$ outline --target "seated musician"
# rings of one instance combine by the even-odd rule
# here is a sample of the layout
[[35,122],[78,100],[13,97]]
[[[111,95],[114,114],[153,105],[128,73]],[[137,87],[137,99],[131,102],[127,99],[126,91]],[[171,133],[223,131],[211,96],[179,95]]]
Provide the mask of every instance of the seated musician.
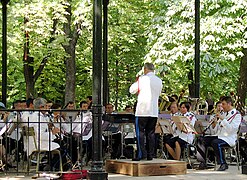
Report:
[[[174,103],[173,101],[169,107],[170,111],[170,115],[173,116],[179,116],[180,114],[178,108],[178,106],[177,101],[174,101]],[[164,136],[164,143],[166,143],[166,141],[167,141],[174,136],[171,134],[167,134],[165,135]],[[170,124],[171,124],[175,123],[171,121],[173,120],[170,120]]]
[[[56,138],[54,135],[61,131],[58,128],[54,127],[50,130],[48,126],[49,122],[50,122],[48,117],[46,115],[46,111],[41,110],[45,110],[46,100],[42,98],[37,98],[33,100],[34,108],[34,109],[38,109],[41,111],[35,111],[29,116],[28,123],[28,127],[32,127],[34,128],[36,144],[38,149],[36,149],[35,144],[33,137],[24,138],[24,149],[26,150],[27,154],[27,155],[31,155],[34,150],[40,150],[51,151],[59,148],[60,146],[56,143],[52,141]],[[25,121],[25,119],[22,120]]]
[[[223,114],[222,102],[220,101],[219,100],[216,104],[216,106],[213,113],[210,117],[209,121],[209,125],[205,128],[203,134],[197,138],[197,145],[196,143],[197,151],[197,155],[196,153],[197,159],[200,163],[201,162],[199,165],[199,169],[204,169],[207,167],[205,163],[206,161],[205,159],[206,155],[206,151],[205,142],[204,142],[206,138],[208,139],[212,137],[210,136],[217,136],[217,132],[219,129],[219,124],[217,124],[217,119],[216,115],[219,114]],[[214,153],[213,151],[209,149],[208,152],[208,156],[209,160],[214,161]],[[208,141],[207,139],[206,141]]]
[[[50,112],[46,114],[49,118],[49,126],[50,128],[54,128],[54,127],[59,129],[60,130],[57,135],[58,135],[57,138],[62,139],[63,139],[63,137],[68,131],[69,133],[69,127],[70,127],[69,123],[66,123],[64,115],[61,111],[55,111],[56,109],[61,110],[62,106],[59,104],[55,103],[49,108],[54,111],[52,112]],[[47,106],[46,107],[47,109]]]
[[[88,163],[92,158],[92,127],[89,131],[87,128],[87,126],[92,126],[92,114],[88,109],[88,103],[85,101],[81,101],[80,104],[80,109],[81,111],[77,116],[72,126],[73,136],[75,137],[80,137],[82,141],[85,142],[83,148],[83,157],[87,152],[86,157],[86,163]],[[78,138],[77,139],[78,142]],[[88,134],[85,134],[86,133]]]
[[220,101],[219,100],[216,104],[216,106],[214,112],[210,117],[209,122],[209,124],[212,124],[207,128],[206,129],[205,134],[214,135],[217,133],[219,126],[217,125],[217,121],[214,121],[218,118],[216,118],[217,114],[223,114],[222,102]]
[[[114,159],[119,158],[121,154],[121,132],[119,130],[119,124],[117,123],[113,123],[110,128],[109,131],[111,131],[111,135],[110,135],[107,137],[104,138],[108,140],[107,143],[107,147],[108,145],[111,152],[112,150],[111,154],[111,158]],[[112,104],[108,103],[105,108],[106,115],[107,114],[117,114],[114,110],[114,106]]]
[[[179,116],[180,114],[178,109],[178,105],[177,101],[173,101],[168,108],[170,111],[170,115],[173,116]],[[156,151],[160,148],[160,135],[161,137],[160,133],[158,134],[157,132],[155,135],[156,140],[155,144],[156,148],[155,147]],[[165,133],[163,136],[163,142],[164,144],[168,141],[173,137],[173,134],[171,134]],[[170,118],[169,122],[172,126],[173,122]]]
[[[75,120],[78,113],[77,111],[73,111],[76,109],[75,103],[71,101],[70,101],[65,105],[64,109],[69,111],[66,111],[68,112],[63,112],[63,116],[67,122],[73,122]],[[68,110],[72,110],[70,111]]]
[[1,165],[6,164],[6,159],[5,154],[6,156],[6,151],[5,146],[2,141],[3,139],[3,135],[2,137],[3,133],[5,133],[7,129],[7,127],[6,129],[3,127],[6,127],[6,124],[9,113],[7,112],[2,111],[7,108],[5,106],[1,101],[0,103],[0,130],[1,134],[0,135],[0,160],[1,160],[3,164]]
[[124,114],[125,113],[133,114],[133,111],[132,106],[128,105],[127,104],[124,110]]
[[60,146],[60,151],[62,155],[63,169],[69,168],[67,163],[67,159],[70,159],[72,163],[75,163],[77,159],[77,142],[69,132],[72,131],[72,127],[71,122],[67,122],[65,119],[64,114],[62,111],[55,111],[57,110],[61,110],[62,107],[61,104],[55,103],[49,108],[53,111],[46,115],[49,117],[49,128],[51,129],[55,128],[60,130],[55,134],[56,138],[55,140],[54,138],[54,142],[58,143]]
[[[225,159],[223,147],[230,147],[236,145],[237,135],[238,130],[241,122],[241,115],[233,106],[233,101],[231,97],[230,96],[226,96],[221,99],[222,103],[223,113],[217,113],[211,123],[210,126],[214,126],[218,128],[217,131],[214,136],[205,136],[203,139],[203,143],[205,147],[204,150],[209,146],[213,148],[215,156],[216,156],[217,162],[220,166],[217,171],[224,171],[229,168],[228,167],[228,166]],[[206,159],[205,154],[205,150],[204,153],[199,153],[202,155],[201,162],[200,166],[198,167],[202,169],[206,167],[205,160]],[[200,150],[202,149],[201,147]]]
[[[172,126],[174,133],[172,138],[167,140],[165,144],[165,146],[172,158],[176,160],[180,160],[181,153],[181,149],[183,149],[189,143],[191,145],[194,139],[194,135],[191,132],[187,133],[184,132],[180,130],[179,129],[174,122],[173,124],[172,122]],[[180,112],[182,116],[187,116],[190,121],[192,126],[194,126],[196,119],[194,114],[190,112],[189,113],[190,107],[190,103],[188,102],[182,102],[180,105]]]
[[[21,135],[21,130],[20,128],[22,124],[20,123],[21,121],[21,112],[13,111],[11,112],[7,112],[8,116],[6,120],[10,123],[9,124],[5,134],[3,136],[3,144],[5,144],[6,152],[10,158],[8,158],[12,160],[8,161],[9,165],[10,165],[15,161],[19,161],[20,159],[19,153],[22,153],[23,151],[23,145]],[[21,108],[20,103],[21,105],[21,101],[18,100],[13,103],[13,109],[19,109]],[[15,152],[19,151],[18,152],[18,153]]]

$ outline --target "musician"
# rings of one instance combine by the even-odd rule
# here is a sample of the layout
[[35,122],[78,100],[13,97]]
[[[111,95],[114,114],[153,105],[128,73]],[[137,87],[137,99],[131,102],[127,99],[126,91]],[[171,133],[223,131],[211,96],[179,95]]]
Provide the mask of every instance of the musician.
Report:
[[69,122],[73,122],[75,120],[78,113],[79,112],[73,111],[68,111],[71,110],[75,110],[76,108],[75,103],[71,101],[70,101],[65,105],[64,109],[68,110],[67,112],[63,113],[63,117],[64,116],[66,121]]
[[[86,101],[82,101],[81,103],[80,101],[80,108],[81,112],[77,115],[76,119],[72,125],[72,127],[73,133],[77,133],[82,134],[84,131],[86,127],[87,122],[88,123],[92,123],[92,114],[88,109],[88,105]],[[90,137],[87,139],[86,139],[87,141]]]
[[[51,105],[50,109],[54,110],[53,111],[53,112],[46,113],[46,115],[49,119],[49,121],[48,125],[50,129],[57,128],[56,132],[57,131],[58,132],[56,137],[60,139],[60,138],[63,139],[63,137],[66,133],[70,131],[69,126],[70,128],[70,125],[64,122],[66,122],[64,115],[61,111],[55,111],[56,109],[59,110],[63,107],[59,104],[55,103]],[[47,105],[45,108],[47,109]]]
[[[107,140],[107,146],[112,150],[111,155],[111,159],[115,159],[120,158],[121,152],[121,132],[119,130],[119,124],[113,122],[108,130],[109,130],[111,134],[105,135],[105,139]],[[118,113],[114,111],[114,107],[111,103],[107,103],[109,104],[106,104],[105,109],[106,114],[116,114]]]
[[128,105],[127,104],[124,110],[124,114],[125,113],[133,114],[133,111],[132,106]]
[[[78,137],[82,138],[79,140],[84,142],[83,147],[83,153],[82,151],[83,156],[84,156],[86,152],[86,163],[88,163],[92,158],[92,129],[88,130],[86,129],[88,125],[89,126],[92,127],[92,115],[91,111],[89,111],[88,107],[89,107],[87,102],[85,101],[81,101],[80,104],[80,110],[82,110],[78,114],[72,126],[73,136],[74,136],[76,141],[78,141]],[[83,134],[86,132],[84,131],[88,131],[87,134]],[[78,145],[78,142],[77,143]]]
[[116,114],[116,112],[114,110],[114,106],[112,104],[108,103],[107,105],[106,103],[105,110],[106,114]]
[[[211,115],[209,120],[209,124],[205,129],[202,136],[199,136],[197,139],[197,145],[196,143],[197,151],[197,155],[196,153],[197,159],[200,163],[201,162],[199,165],[199,169],[203,169],[207,168],[207,165],[205,163],[206,152],[205,141],[210,141],[210,138],[215,138],[210,136],[217,136],[217,133],[219,129],[219,125],[217,122],[217,114],[223,114],[222,102],[220,101],[218,101],[214,109],[214,114]],[[214,161],[214,153],[210,148],[208,151],[208,159]]]
[[0,138],[0,160],[2,160],[2,163],[5,164],[6,162],[6,156],[5,158],[6,153],[5,144],[2,142],[3,138],[2,134],[5,133],[5,130],[3,129],[6,124],[9,113],[4,111],[4,109],[6,109],[5,105],[1,102],[0,103],[0,133],[1,131]]
[[[155,127],[157,122],[158,112],[158,100],[162,90],[162,80],[153,73],[155,69],[153,63],[144,63],[144,75],[139,77],[137,81],[130,86],[129,92],[132,94],[138,94],[137,105],[135,114],[136,118],[135,126],[136,130],[137,144],[138,154],[137,158],[132,159],[139,162],[142,159],[147,158],[147,160],[152,160],[154,155],[155,141]],[[144,140],[146,135],[146,145],[145,147]]]
[[[41,111],[37,111],[33,112],[29,118],[29,127],[34,127],[36,143],[37,143],[38,149],[42,150],[51,151],[60,147],[57,143],[56,143],[52,141],[56,138],[55,136],[59,131],[59,129],[55,128],[54,128],[50,131],[48,127],[49,119],[46,115],[45,116],[46,112],[41,110],[45,110],[46,100],[42,98],[37,98],[33,100],[34,105],[34,109],[38,109]],[[29,139],[24,141],[24,147],[27,151],[28,155],[30,155],[34,149],[35,150],[36,150],[34,142],[33,137],[29,137]]]
[[215,135],[216,134],[219,127],[217,124],[217,117],[216,119],[217,114],[221,114],[223,113],[222,102],[220,101],[219,100],[216,104],[215,111],[214,109],[214,114],[210,116],[209,122],[210,126],[206,129],[205,134],[211,135]]
[[[180,160],[181,152],[181,150],[185,148],[188,143],[191,145],[194,139],[194,136],[191,131],[187,133],[182,131],[177,127],[175,123],[172,123],[172,127],[174,132],[173,134],[173,138],[169,139],[165,144],[165,146],[172,157],[172,158],[176,160]],[[188,117],[192,126],[194,126],[196,119],[195,115],[191,112],[190,111],[191,106],[189,102],[182,102],[180,105],[180,115]]]
[[[179,116],[180,114],[179,109],[178,111],[178,106],[177,101],[174,101],[174,103],[173,101],[169,107],[170,111],[170,115],[173,116]],[[168,140],[174,136],[171,134],[165,134],[163,138],[164,142],[164,144],[168,141],[170,141]],[[174,123],[171,119],[170,122],[171,125],[174,124]]]
[[[168,108],[170,111],[170,115],[173,116],[179,116],[180,114],[178,109],[178,105],[177,101],[173,101]],[[173,136],[173,134],[164,134],[163,137],[163,142],[165,146],[165,143],[169,141]],[[160,148],[160,134],[157,133],[155,134],[156,138],[156,146],[155,144],[156,150],[159,148]],[[174,123],[170,118],[169,123],[172,125]]]
[[[233,101],[231,97],[230,96],[226,96],[221,99],[222,101],[223,114],[218,113],[215,117],[216,117],[217,122],[216,126],[220,126],[219,127],[215,135],[216,136],[205,136],[203,140],[204,140],[204,144],[206,148],[210,146],[214,149],[214,153],[217,159],[217,163],[220,164],[218,171],[224,171],[229,168],[228,167],[224,155],[224,151],[221,147],[227,147],[234,146],[236,143],[237,138],[237,134],[241,121],[241,115],[233,106]],[[201,166],[201,168],[206,167],[205,161],[206,157],[205,157],[205,153],[200,154],[204,156],[202,159]]]
[[[6,144],[5,149],[6,147],[6,151],[9,155],[10,156],[15,157],[10,159],[12,160],[19,161],[20,159],[20,158],[19,154],[23,152],[23,141],[21,135],[21,128],[22,124],[21,122],[22,112],[12,111],[13,112],[8,112],[8,122],[12,122],[9,125],[7,132],[4,136],[3,143]],[[12,109],[16,109],[19,110],[22,108],[21,104],[22,100],[18,100],[14,102],[13,101],[13,105]],[[9,162],[10,164],[13,162]]]

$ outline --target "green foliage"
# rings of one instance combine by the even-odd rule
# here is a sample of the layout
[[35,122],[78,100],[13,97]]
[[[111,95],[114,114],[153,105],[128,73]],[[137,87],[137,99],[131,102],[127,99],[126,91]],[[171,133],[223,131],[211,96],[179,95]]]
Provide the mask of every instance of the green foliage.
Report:
[[[201,21],[200,26],[201,30],[200,34],[201,54],[201,96],[205,97],[209,91],[214,93],[214,98],[218,98],[220,95],[227,94],[231,91],[235,91],[239,76],[239,63],[242,56],[242,49],[246,44],[246,38],[243,38],[246,33],[246,9],[247,5],[246,1],[228,0],[209,0],[201,2]],[[185,81],[189,69],[193,69],[194,53],[194,1],[186,0],[179,1],[171,0],[163,4],[163,10],[158,12],[153,20],[153,24],[149,34],[149,44],[151,48],[145,59],[151,61],[165,68],[159,68],[159,74],[166,74],[163,78],[167,93],[179,93],[180,89],[185,87],[191,82]]]
[[[164,90],[169,94],[178,94],[182,89],[186,89],[190,83],[187,76],[190,69],[194,69],[194,1],[188,0],[137,0],[115,0],[109,2],[108,11],[108,42],[109,78],[110,100],[120,111],[126,104],[133,104],[136,96],[131,96],[128,91],[129,87],[135,80],[137,75],[141,73],[141,69],[144,61],[153,61],[157,66],[157,71],[164,83]],[[25,98],[25,81],[23,73],[23,59],[25,38],[24,31],[28,31],[30,43],[30,56],[34,57],[34,67],[36,71],[44,57],[49,59],[41,75],[35,85],[37,94],[51,100],[64,101],[65,77],[66,73],[65,64],[66,54],[62,46],[71,40],[64,35],[64,26],[66,13],[65,8],[66,3],[70,3],[72,7],[71,28],[77,30],[80,35],[76,47],[76,64],[77,68],[76,77],[76,102],[78,103],[92,93],[92,4],[91,0],[27,0],[23,1],[11,0],[8,7],[8,102]],[[205,98],[208,92],[213,92],[214,99],[231,91],[235,91],[239,76],[239,65],[240,59],[243,55],[242,48],[246,46],[247,33],[246,29],[247,21],[246,14],[247,4],[245,0],[206,0],[201,2],[201,96]],[[28,23],[24,27],[24,17],[28,17]],[[53,28],[55,21],[56,29]]]
[[115,103],[116,107],[118,104],[118,110],[122,109],[125,105],[130,104],[134,105],[135,97],[130,95],[128,90],[130,85],[134,82],[138,73],[141,69],[143,64],[145,54],[147,53],[146,43],[147,37],[145,33],[149,25],[150,17],[148,16],[149,10],[150,1],[126,1],[117,0],[115,1],[111,1],[109,5],[109,61],[109,74],[110,96],[110,102]]

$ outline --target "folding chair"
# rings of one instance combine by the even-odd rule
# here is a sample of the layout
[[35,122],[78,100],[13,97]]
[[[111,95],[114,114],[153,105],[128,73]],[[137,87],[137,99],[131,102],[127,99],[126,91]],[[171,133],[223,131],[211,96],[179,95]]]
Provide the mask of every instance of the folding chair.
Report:
[[[30,167],[29,166],[31,162],[30,163],[30,159],[34,153],[37,157],[36,168],[36,172],[39,172],[39,168],[41,163],[41,154],[44,153],[49,153],[50,151],[39,149],[37,143],[35,134],[34,127],[30,127],[24,126],[22,129],[22,134],[25,142],[26,140],[28,146],[30,141],[29,137],[30,137],[34,140],[33,141],[35,148],[36,149],[32,151],[30,155],[28,155],[28,148],[27,151],[27,159],[28,163],[26,169],[29,174]],[[57,154],[59,157],[60,165],[60,171],[63,172],[62,160],[60,152],[60,150],[54,149],[56,150],[52,150],[51,153],[52,155]],[[43,162],[46,163],[48,162]]]

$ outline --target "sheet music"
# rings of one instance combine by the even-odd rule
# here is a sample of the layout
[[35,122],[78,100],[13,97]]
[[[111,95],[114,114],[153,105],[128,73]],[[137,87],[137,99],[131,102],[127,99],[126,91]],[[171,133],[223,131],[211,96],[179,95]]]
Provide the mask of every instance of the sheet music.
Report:
[[173,131],[170,123],[169,120],[165,119],[158,119],[158,123],[160,127],[163,134],[173,134]]
[[192,125],[191,124],[190,120],[185,116],[172,116],[172,119],[178,128],[180,130],[186,133],[191,133],[189,132],[196,133],[196,131]]

